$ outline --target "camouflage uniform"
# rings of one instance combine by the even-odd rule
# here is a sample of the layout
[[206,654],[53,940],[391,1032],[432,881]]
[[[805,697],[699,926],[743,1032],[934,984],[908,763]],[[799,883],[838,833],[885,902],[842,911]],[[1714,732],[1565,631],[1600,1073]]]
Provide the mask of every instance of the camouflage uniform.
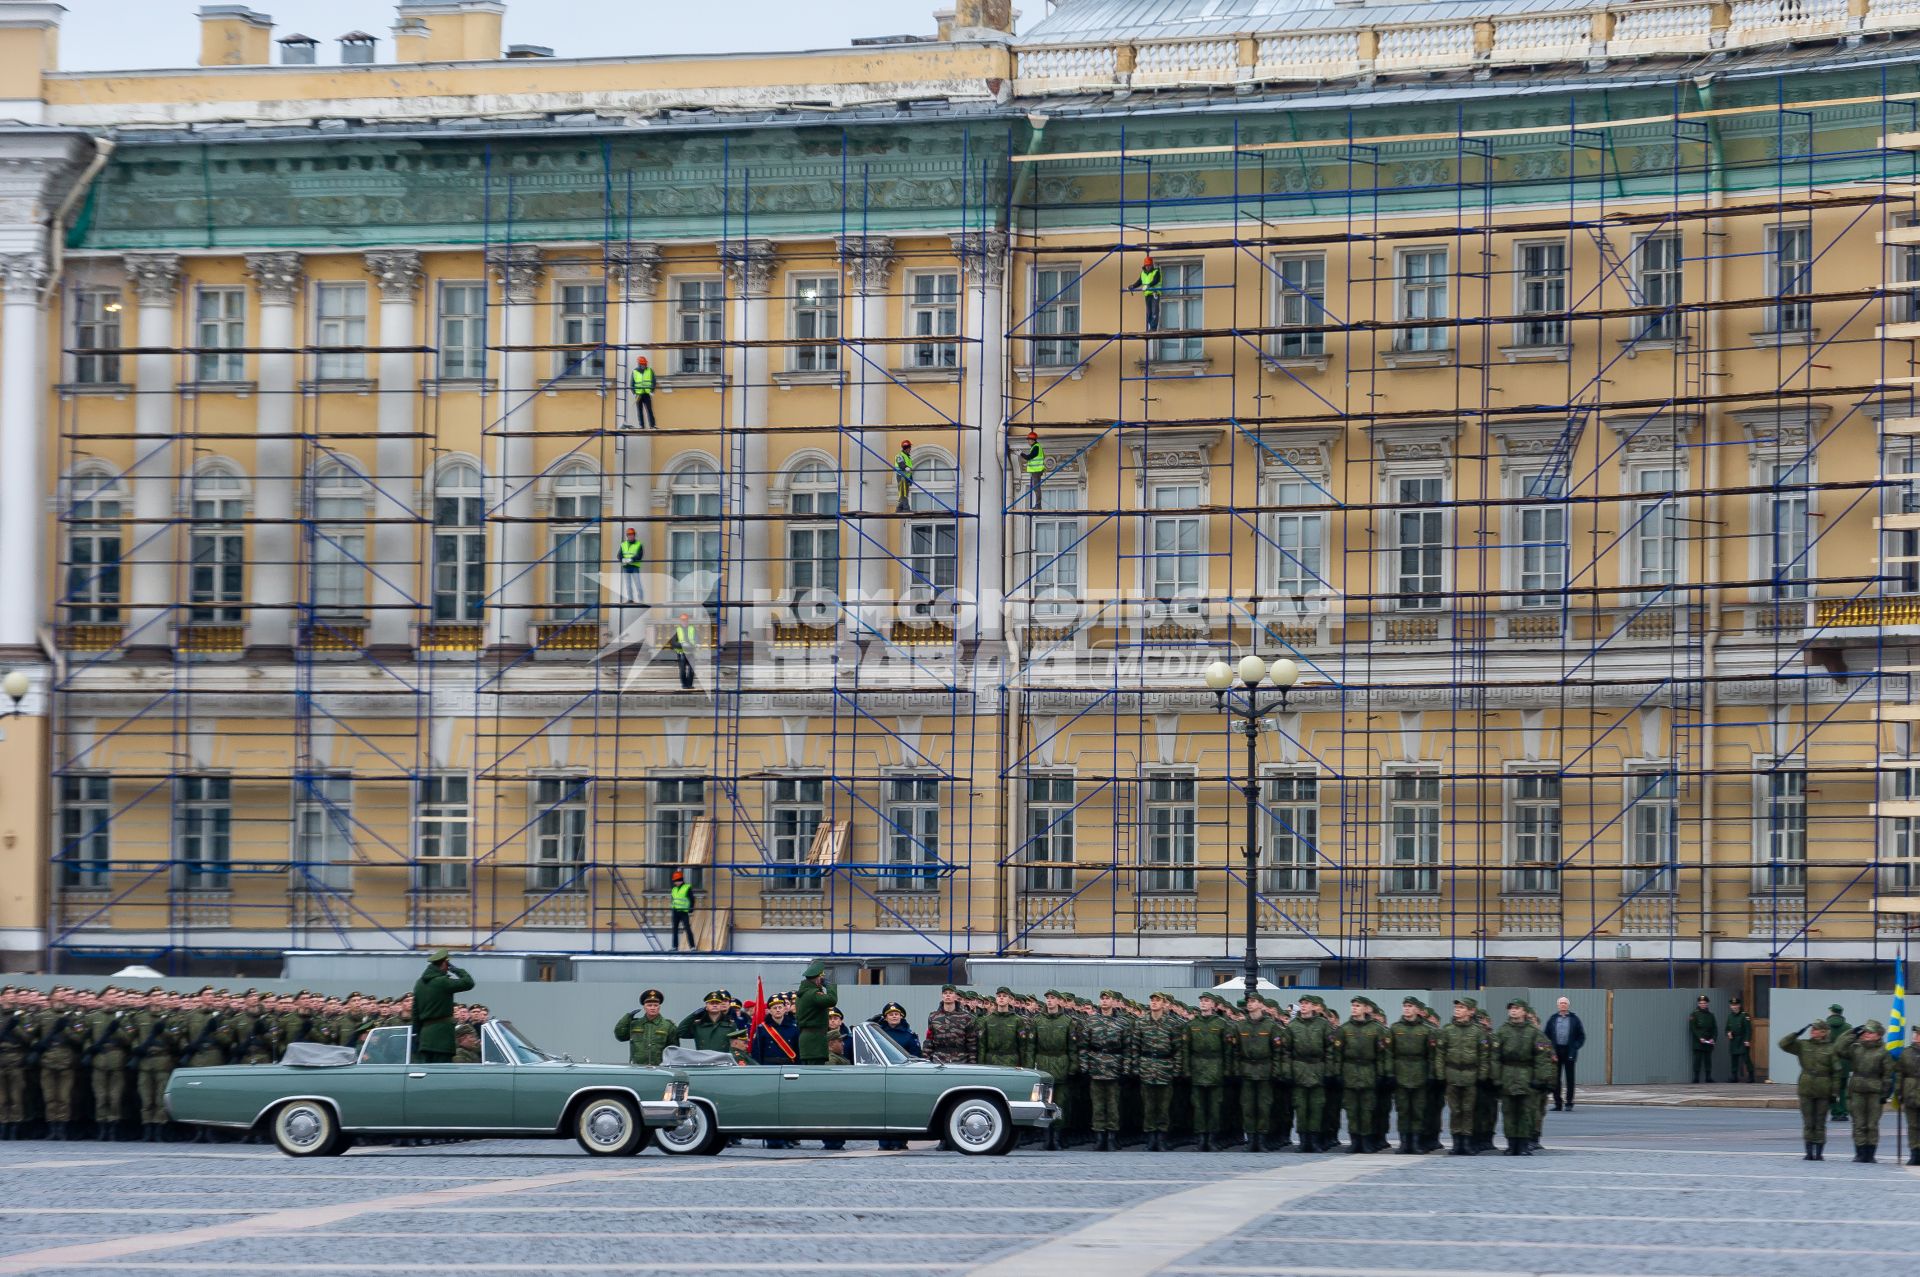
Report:
[[[1190,1081],[1193,1121],[1200,1151],[1213,1151],[1215,1137],[1220,1133],[1221,1113],[1221,1093],[1228,1071],[1233,1026],[1223,1015],[1202,1012],[1186,1024],[1183,1046]],[[1217,1006],[1219,1000],[1206,998]]]
[[1071,1118],[1069,1111],[1071,1079],[1080,1067],[1079,1055],[1081,1045],[1079,1020],[1072,1012],[1062,1010],[1057,1012],[1044,1012],[1034,1017],[1029,1025],[1032,1067],[1049,1074],[1053,1078],[1055,1103],[1062,1109],[1060,1119],[1048,1128],[1045,1147],[1052,1149],[1063,1147],[1064,1133]]
[[127,1065],[129,1060],[130,1031],[126,1016],[118,1010],[97,1008],[87,1014],[84,1021],[85,1041],[83,1056],[90,1066],[97,1139],[113,1139],[124,1116]]
[[1478,1151],[1476,1111],[1480,1087],[1492,1074],[1491,1040],[1471,1013],[1477,1009],[1473,998],[1461,998],[1455,1004],[1466,1007],[1470,1013],[1466,1021],[1452,1020],[1437,1032],[1435,1068],[1445,1083],[1445,1099],[1449,1113],[1454,1155],[1471,1155]]
[[937,1063],[971,1063],[976,1057],[975,1029],[976,1015],[957,1005],[952,1011],[937,1008],[930,1014],[922,1041],[926,1058]]
[[642,1008],[625,1013],[613,1029],[615,1040],[628,1043],[630,1064],[644,1067],[658,1067],[665,1049],[677,1043],[678,1024],[661,1014],[647,1015],[647,1006],[658,1007],[662,1003],[652,997],[650,992],[642,998]]
[[1008,1067],[1030,1067],[1032,1056],[1032,1036],[1027,1020],[1014,1011],[994,1011],[980,1018],[977,1025],[975,1063]]
[[1350,1153],[1374,1152],[1373,1126],[1381,1071],[1386,1062],[1387,1030],[1369,1018],[1350,1018],[1337,1029],[1336,1039],[1348,1126]]
[[[1779,1041],[1781,1051],[1797,1058],[1800,1070],[1796,1088],[1803,1123],[1804,1160],[1822,1161],[1830,1104],[1840,1076],[1839,1047],[1829,1038],[1802,1038],[1807,1029],[1795,1029]],[[1910,1050],[1902,1054],[1910,1056],[1916,1053]]]
[[136,1081],[145,1136],[148,1141],[158,1140],[168,1119],[163,1104],[163,1095],[184,1043],[182,1021],[175,1012],[154,1006],[150,996],[149,1006],[134,1015],[131,1026]]
[[[1128,1068],[1132,1037],[1131,1020],[1123,1012],[1103,1010],[1088,1018],[1084,1026],[1079,1056],[1081,1069],[1089,1081],[1091,1126],[1096,1135],[1096,1151],[1112,1151],[1120,1126],[1120,1094],[1122,1081]],[[1117,997],[1109,991],[1101,995]]]
[[1508,1140],[1509,1155],[1530,1155],[1539,1132],[1534,1123],[1537,1090],[1551,1087],[1554,1066],[1551,1043],[1539,1030],[1524,1022],[1509,1020],[1494,1030],[1493,1041],[1497,1085],[1503,1098],[1503,1124]]
[[1476,1021],[1487,1042],[1491,1063],[1487,1072],[1477,1085],[1474,1109],[1473,1132],[1474,1143],[1478,1151],[1492,1151],[1495,1147],[1494,1135],[1498,1127],[1501,1105],[1501,1092],[1498,1080],[1498,1061],[1492,1059],[1492,1038],[1494,1027],[1489,1016],[1483,1011],[1477,1014]]
[[1388,1050],[1402,1154],[1413,1154],[1421,1151],[1426,1102],[1438,1044],[1437,1036],[1421,1017],[1411,1022],[1403,1019],[1388,1027]]
[[1920,1047],[1910,1043],[1901,1053],[1895,1065],[1896,1102],[1905,1114],[1909,1147],[1907,1166],[1920,1166]]
[[1307,1016],[1302,1014],[1288,1025],[1288,1050],[1301,1148],[1303,1152],[1324,1152],[1331,1146],[1325,1135],[1326,1079],[1329,1071],[1337,1066],[1338,1056],[1334,1025],[1322,1015]]
[[1250,1014],[1246,1020],[1234,1026],[1231,1033],[1233,1054],[1241,1084],[1241,1112],[1250,1152],[1264,1151],[1264,1141],[1270,1133],[1273,1119],[1273,1079],[1287,1064],[1285,1051],[1286,1029],[1268,1015],[1255,1020]]
[[[1848,1078],[1849,1064],[1843,1053],[1838,1053],[1840,1071],[1829,1114],[1831,1120],[1838,1121],[1848,1119]],[[1850,1027],[1844,1016],[1843,1009],[1837,1004],[1833,1004],[1826,1022],[1828,1029],[1828,1041],[1838,1046]]]
[[0,1139],[11,1139],[17,1137],[17,1128],[25,1119],[25,1090],[27,1059],[33,1040],[30,1014],[13,1008],[0,1006]]
[[[1884,1044],[1884,1026],[1876,1020],[1869,1020],[1854,1028],[1840,1043],[1837,1055],[1847,1073],[1847,1099],[1857,1162],[1875,1162],[1879,1139],[1878,1131],[1883,1107],[1894,1086],[1894,1060]],[[1878,1035],[1881,1040],[1869,1042],[1859,1040],[1862,1033]]]
[[65,1138],[71,1114],[75,1075],[85,1043],[85,1028],[82,1015],[76,1011],[50,1007],[36,1013],[34,1019],[35,1047],[39,1068],[44,1114],[53,1138]]
[[1170,1124],[1171,1085],[1186,1070],[1183,1055],[1185,1036],[1181,1022],[1168,1013],[1150,1014],[1136,1023],[1131,1045],[1132,1059],[1130,1071],[1139,1078],[1142,1092],[1143,1127],[1148,1134],[1148,1151],[1163,1151]]

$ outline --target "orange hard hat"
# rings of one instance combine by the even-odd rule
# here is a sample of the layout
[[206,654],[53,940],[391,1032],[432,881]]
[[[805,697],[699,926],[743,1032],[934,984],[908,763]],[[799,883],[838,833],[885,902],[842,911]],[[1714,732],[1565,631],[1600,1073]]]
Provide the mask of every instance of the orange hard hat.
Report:
[[634,537],[636,533],[634,528],[630,527],[626,529],[626,534],[628,538]]
[[677,870],[672,873],[672,879],[676,881],[681,881],[684,877],[683,873]]
[[648,360],[644,355],[637,358],[637,366],[644,367],[648,366]]
[[1030,429],[1027,434],[1028,439],[1037,439],[1037,431]]
[[911,447],[911,441],[907,439],[903,439],[901,442],[901,448],[906,449]]
[[1153,264],[1153,259],[1150,253],[1143,257],[1143,264],[1149,266]]

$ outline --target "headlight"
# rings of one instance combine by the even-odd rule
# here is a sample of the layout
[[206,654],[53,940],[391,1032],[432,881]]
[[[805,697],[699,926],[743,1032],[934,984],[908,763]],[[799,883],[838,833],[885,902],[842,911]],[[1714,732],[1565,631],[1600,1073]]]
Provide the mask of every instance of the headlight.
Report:
[[1053,1094],[1053,1086],[1047,1082],[1037,1082],[1033,1087],[1030,1098],[1033,1102],[1047,1104],[1052,1102]]
[[675,1082],[669,1084],[663,1096],[664,1100],[675,1103],[681,1103],[686,1100],[689,1092],[689,1084],[684,1082]]

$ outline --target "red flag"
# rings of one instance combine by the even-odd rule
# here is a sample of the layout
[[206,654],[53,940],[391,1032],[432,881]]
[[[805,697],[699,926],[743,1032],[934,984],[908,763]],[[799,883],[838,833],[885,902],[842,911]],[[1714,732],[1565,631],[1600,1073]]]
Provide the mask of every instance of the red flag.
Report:
[[756,998],[749,1006],[750,1014],[750,1028],[749,1044],[754,1040],[766,1019],[767,1003],[764,992],[763,979],[756,977]]

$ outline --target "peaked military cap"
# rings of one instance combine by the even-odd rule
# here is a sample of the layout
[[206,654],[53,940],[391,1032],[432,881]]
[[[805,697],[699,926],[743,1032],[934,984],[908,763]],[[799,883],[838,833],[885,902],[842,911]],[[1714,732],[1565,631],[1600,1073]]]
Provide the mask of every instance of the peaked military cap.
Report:
[[1005,995],[1011,997],[1019,997],[1012,989],[1006,985],[1002,985],[997,988],[995,992],[995,996]]
[[1863,1033],[1880,1034],[1885,1034],[1885,1026],[1878,1020],[1868,1019],[1860,1028]]
[[1829,1006],[1829,1011],[1834,1014],[1844,1014],[1842,1006],[1838,1004],[1833,1004]]
[[725,990],[719,989],[708,991],[703,997],[703,1002],[728,1002],[731,1000]]
[[1304,1005],[1313,1005],[1324,1009],[1326,1005],[1325,1001],[1321,996],[1309,993],[1303,995],[1299,998],[1299,1002]]
[[[450,954],[448,950],[444,948],[440,948],[435,950],[427,956],[427,960],[429,964],[435,964],[440,962],[449,960]],[[207,989],[203,989],[202,992],[207,992]]]
[[891,1012],[898,1011],[904,1016],[907,1014],[906,1009],[902,1004],[896,1001],[890,1001],[883,1006],[880,1013],[883,1017]]
[[1508,1009],[1518,1008],[1527,1009],[1527,1004],[1523,999],[1517,998],[1512,998],[1506,1005]]
[[955,985],[950,983],[942,986],[941,993],[944,994],[949,992],[959,994],[961,990]]
[[642,1005],[655,1004],[663,1004],[665,995],[657,988],[649,988],[642,993],[641,998]]
[[1471,1012],[1476,1012],[1480,1009],[1477,1000],[1471,996],[1461,995],[1453,999],[1453,1005],[1463,1006]]
[[811,980],[824,974],[826,970],[826,964],[824,959],[816,958],[805,969],[802,979]]

